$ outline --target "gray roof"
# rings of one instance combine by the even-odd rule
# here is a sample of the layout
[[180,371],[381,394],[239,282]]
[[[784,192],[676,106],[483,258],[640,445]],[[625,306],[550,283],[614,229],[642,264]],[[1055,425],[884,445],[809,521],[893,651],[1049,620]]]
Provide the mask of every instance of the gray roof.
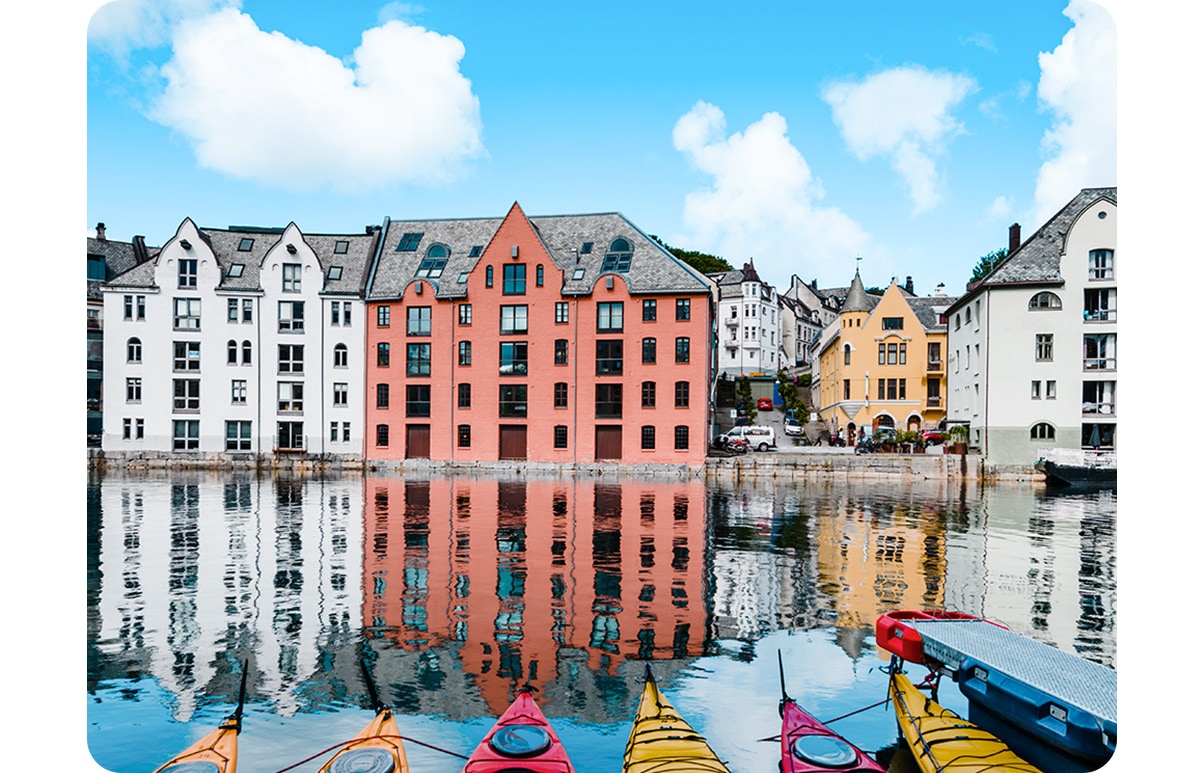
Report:
[[[139,244],[87,237],[87,253],[89,257],[96,256],[102,259],[105,266],[105,281],[110,280],[119,275],[128,271],[138,265],[140,257],[144,261],[158,254],[158,248],[146,248],[140,237],[134,237],[139,240]],[[101,296],[100,291],[101,281],[89,279],[88,282],[87,295],[89,299],[98,300]]]
[[[406,285],[411,281],[431,246],[438,244],[445,246],[449,252],[448,261],[440,277],[426,280],[436,287],[436,298],[463,298],[467,292],[467,285],[457,282],[461,273],[471,272],[479,261],[479,257],[468,257],[475,246],[483,251],[502,222],[502,218],[477,219],[389,220],[384,228],[379,258],[369,277],[370,285],[366,287],[366,299],[370,301],[399,298]],[[415,250],[398,252],[397,248],[403,236],[410,233],[422,235]]]
[[919,321],[928,332],[944,332],[947,328],[947,324],[940,321],[940,316],[949,305],[953,299],[947,296],[909,297],[905,294],[908,304]]
[[857,270],[849,288],[847,295],[843,299],[841,311],[868,311],[873,309],[878,301],[870,301],[870,295],[866,292],[858,271]]

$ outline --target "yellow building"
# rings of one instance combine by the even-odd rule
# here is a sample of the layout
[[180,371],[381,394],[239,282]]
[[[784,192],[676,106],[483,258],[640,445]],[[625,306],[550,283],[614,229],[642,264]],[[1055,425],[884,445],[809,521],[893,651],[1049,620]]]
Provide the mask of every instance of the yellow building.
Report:
[[840,434],[848,444],[855,444],[863,432],[867,435],[880,428],[891,427],[899,431],[923,431],[941,426],[946,414],[946,360],[947,326],[941,313],[956,299],[943,295],[917,297],[893,282],[881,297],[866,292],[858,271],[852,281],[837,320],[830,324],[819,340],[813,361],[818,364],[818,394],[812,394],[819,418],[833,436]]

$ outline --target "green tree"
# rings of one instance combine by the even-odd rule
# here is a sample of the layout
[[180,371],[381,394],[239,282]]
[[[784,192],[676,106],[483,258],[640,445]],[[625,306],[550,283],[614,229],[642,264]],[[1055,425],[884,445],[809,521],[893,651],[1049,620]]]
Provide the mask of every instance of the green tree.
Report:
[[702,273],[714,273],[731,270],[732,266],[727,261],[720,257],[692,250],[686,250],[671,246],[661,240],[655,235],[649,235],[650,238],[659,244],[676,257]]
[[980,258],[972,273],[970,280],[971,283],[981,280],[997,267],[1006,258],[1008,254],[1007,250],[1001,248]]
[[757,415],[756,403],[752,396],[751,382],[747,376],[741,375],[737,380],[735,387],[736,402],[738,410],[747,416],[750,424],[754,422]]
[[794,410],[801,423],[803,418],[806,414],[806,407],[805,400],[801,397],[796,380],[788,376],[786,370],[780,370],[777,374],[778,394],[786,411]]

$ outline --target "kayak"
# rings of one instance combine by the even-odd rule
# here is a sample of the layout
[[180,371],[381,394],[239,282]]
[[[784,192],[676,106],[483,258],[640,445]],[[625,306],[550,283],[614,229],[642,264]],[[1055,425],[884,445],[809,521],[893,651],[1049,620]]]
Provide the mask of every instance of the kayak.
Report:
[[779,708],[782,724],[780,737],[781,745],[781,757],[780,770],[784,773],[815,773],[821,771],[841,770],[850,773],[886,773],[885,769],[865,752],[850,743],[804,709],[786,693],[780,651],[779,653],[779,669],[782,685],[782,697]]
[[242,711],[245,700],[247,668],[244,660],[238,704],[235,711],[220,723],[218,727],[155,770],[154,773],[236,773],[238,748],[237,737],[241,730]]
[[575,773],[568,754],[545,716],[534,700],[531,688],[525,685],[520,688],[514,701],[495,723],[473,752],[463,769],[463,773]]
[[646,663],[644,686],[639,701],[632,729],[624,753],[622,773],[730,773],[728,768],[710,747],[703,736],[697,733],[692,726],[683,719],[657,686],[650,668]]
[[924,694],[901,672],[895,671],[890,678],[890,695],[893,702],[902,736],[901,743],[905,742],[923,773],[951,771],[958,773],[1042,773],[1039,769],[1019,757],[994,735],[963,719]]
[[379,707],[377,713],[371,722],[352,739],[343,744],[338,753],[320,769],[318,773],[407,773],[408,765],[398,728],[391,709]]

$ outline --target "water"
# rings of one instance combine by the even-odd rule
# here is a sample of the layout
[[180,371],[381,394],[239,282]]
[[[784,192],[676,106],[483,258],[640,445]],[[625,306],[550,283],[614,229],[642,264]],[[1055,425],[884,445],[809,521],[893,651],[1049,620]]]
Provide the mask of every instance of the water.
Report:
[[[463,475],[428,479],[396,475],[292,478],[206,472],[110,473],[88,485],[87,742],[95,762],[117,773],[152,770],[233,711],[243,659],[251,665],[238,768],[243,773],[275,773],[352,736],[372,718],[358,663],[367,654],[383,699],[395,707],[402,734],[437,748],[407,745],[412,770],[454,773],[527,679],[581,772],[618,770],[647,661],[674,704],[736,771],[776,771],[778,729],[779,651],[790,695],[823,721],[843,716],[832,726],[858,745],[888,759],[898,733],[886,697],[885,655],[874,644],[873,621],[890,609],[944,607],[992,618],[1026,635],[1114,668],[1116,656],[1116,501],[1113,491],[1048,496],[1033,486],[766,481],[719,484],[685,481]],[[964,716],[965,704],[953,683],[944,683],[941,701]],[[328,754],[291,769],[317,771]]]

